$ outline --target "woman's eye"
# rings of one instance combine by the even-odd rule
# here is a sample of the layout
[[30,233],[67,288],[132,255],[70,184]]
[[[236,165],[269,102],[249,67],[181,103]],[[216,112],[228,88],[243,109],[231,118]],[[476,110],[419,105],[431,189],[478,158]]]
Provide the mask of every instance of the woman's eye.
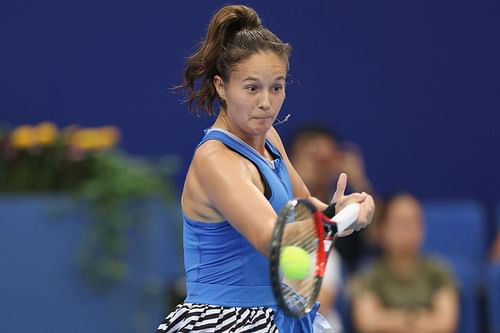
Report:
[[252,86],[247,86],[244,88],[250,92],[256,92],[257,90],[257,86],[256,86],[250,85]]
[[281,92],[279,91],[283,90],[283,86],[282,85],[278,85],[273,87],[273,92]]

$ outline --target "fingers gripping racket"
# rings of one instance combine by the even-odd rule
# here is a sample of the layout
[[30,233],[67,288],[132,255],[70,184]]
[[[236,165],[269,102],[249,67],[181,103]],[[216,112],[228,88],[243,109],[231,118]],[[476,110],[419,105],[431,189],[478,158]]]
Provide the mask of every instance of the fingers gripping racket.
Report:
[[310,311],[317,299],[325,270],[327,260],[336,238],[351,233],[357,220],[359,212],[359,204],[350,204],[331,219],[318,210],[311,202],[303,199],[295,199],[289,201],[281,211],[279,215],[273,232],[270,257],[270,268],[272,289],[276,300],[278,304],[288,316],[299,318]]

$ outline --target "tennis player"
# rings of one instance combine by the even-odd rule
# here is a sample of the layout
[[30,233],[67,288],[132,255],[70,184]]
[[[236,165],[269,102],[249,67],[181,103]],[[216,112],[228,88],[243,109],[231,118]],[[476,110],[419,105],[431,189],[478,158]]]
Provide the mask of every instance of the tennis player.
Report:
[[[293,197],[309,198],[319,209],[325,209],[327,204],[311,197],[308,190],[289,161],[278,134],[273,127],[285,98],[286,78],[289,66],[288,59],[291,48],[261,24],[261,20],[254,10],[245,6],[225,6],[211,18],[206,36],[195,53],[188,59],[181,88],[185,88],[190,109],[217,116],[215,122],[206,132],[196,150],[187,174],[182,195],[182,208],[184,220],[184,255],[187,285],[187,298],[159,326],[157,332],[325,332],[328,326],[316,312],[318,306],[306,315],[298,319],[287,318],[276,304],[271,290],[268,255],[273,228],[279,210]],[[357,223],[362,226],[369,223],[374,211],[373,197],[365,193],[344,194],[348,176],[342,174],[332,200],[338,211],[351,202],[362,203]],[[324,328],[314,330],[314,326]],[[219,109],[213,110],[218,103]]]

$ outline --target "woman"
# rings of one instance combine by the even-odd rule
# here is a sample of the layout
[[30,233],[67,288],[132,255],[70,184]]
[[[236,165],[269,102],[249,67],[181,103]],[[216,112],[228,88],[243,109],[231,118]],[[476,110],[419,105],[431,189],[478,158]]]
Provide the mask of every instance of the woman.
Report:
[[[158,332],[274,332],[311,332],[316,308],[308,315],[296,320],[287,317],[277,308],[270,285],[267,257],[274,223],[279,210],[293,197],[309,198],[321,209],[327,208],[326,204],[310,197],[309,192],[290,163],[277,133],[272,127],[285,98],[285,81],[288,69],[289,46],[264,27],[255,11],[245,6],[225,6],[212,17],[206,37],[194,54],[188,59],[182,87],[186,89],[189,104],[193,109],[216,115],[215,123],[206,133],[197,148],[187,174],[182,196],[182,207],[184,218],[184,251],[187,286],[187,297],[184,304],[178,306],[158,328]],[[342,175],[334,199],[337,211],[350,202],[360,202],[362,206],[358,222],[363,225],[370,221],[374,208],[372,197],[364,193],[345,196],[346,176]],[[213,111],[214,101],[221,105],[218,112]]]
[[366,271],[354,287],[353,312],[353,318],[359,332],[364,333],[378,332],[383,333],[391,333],[408,332],[421,333],[437,332],[450,333],[456,331],[458,316],[458,296],[453,277],[443,264],[424,256],[421,252],[424,230],[422,209],[419,203],[413,196],[406,194],[399,194],[388,200],[378,222],[383,256],[373,264],[372,268]]

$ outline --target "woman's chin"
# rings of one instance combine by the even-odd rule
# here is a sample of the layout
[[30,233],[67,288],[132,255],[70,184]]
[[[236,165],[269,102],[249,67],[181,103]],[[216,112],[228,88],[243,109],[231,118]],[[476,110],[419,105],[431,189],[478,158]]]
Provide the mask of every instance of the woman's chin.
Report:
[[272,126],[272,122],[271,124],[259,126],[254,126],[252,129],[252,133],[257,136],[262,135],[267,135]]
[[247,128],[249,132],[249,134],[256,135],[260,135],[265,134],[270,130],[272,126],[272,122],[270,121],[265,122],[263,121],[256,121],[258,122],[253,122],[249,124]]

